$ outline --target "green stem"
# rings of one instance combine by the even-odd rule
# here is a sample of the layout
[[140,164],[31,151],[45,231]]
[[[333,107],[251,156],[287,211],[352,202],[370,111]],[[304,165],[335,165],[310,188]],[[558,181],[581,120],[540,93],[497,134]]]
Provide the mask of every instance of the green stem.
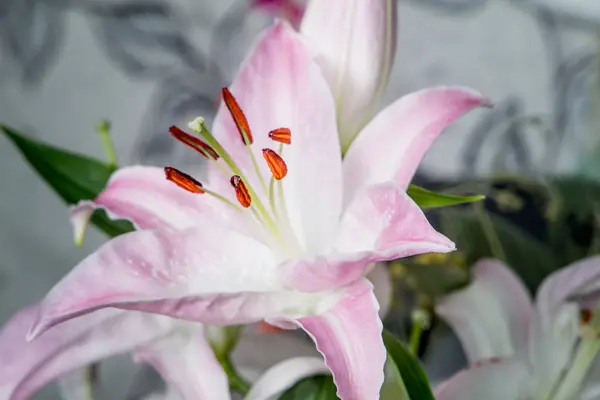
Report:
[[481,225],[484,235],[488,242],[490,247],[491,252],[493,257],[503,262],[507,262],[506,256],[501,243],[497,235],[492,222],[486,210],[483,201],[478,203],[474,203],[474,208],[478,219]]
[[413,323],[411,330],[410,339],[410,343],[409,341],[410,346],[410,350],[413,355],[417,356],[420,346],[420,341],[423,330],[423,326],[421,324],[417,323]]
[[101,138],[104,149],[106,154],[109,167],[113,168],[117,168],[118,163],[116,155],[112,141],[110,137],[110,132],[111,126],[109,121],[104,120],[97,124],[96,129]]
[[217,356],[218,360],[223,368],[228,377],[230,389],[231,390],[240,394],[245,395],[249,392],[250,386],[243,377],[241,377],[228,355],[220,356],[222,357]]
[[425,310],[418,308],[413,311],[411,319],[412,323],[411,331],[409,341],[409,349],[414,356],[418,358],[418,352],[420,347],[421,337],[424,329],[428,328],[429,324],[429,316]]

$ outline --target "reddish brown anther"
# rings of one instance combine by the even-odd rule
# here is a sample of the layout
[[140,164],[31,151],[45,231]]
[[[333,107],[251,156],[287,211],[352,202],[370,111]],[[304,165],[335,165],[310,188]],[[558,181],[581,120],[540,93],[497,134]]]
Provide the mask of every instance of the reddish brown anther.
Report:
[[251,203],[251,197],[245,184],[242,179],[237,175],[233,175],[230,180],[231,185],[234,187],[236,194],[237,199],[240,204],[245,208],[250,207]]
[[285,162],[280,155],[271,149],[266,148],[262,149],[264,159],[266,160],[268,166],[272,173],[273,177],[277,180],[281,180],[286,176],[288,171],[287,166]]
[[248,145],[253,143],[253,137],[247,120],[243,112],[235,98],[227,88],[222,88],[222,96],[225,103],[236,125],[243,142]]
[[169,133],[176,139],[190,147],[198,152],[208,159],[215,160],[219,158],[219,156],[215,150],[210,146],[201,140],[193,136],[188,134],[175,126],[171,126],[169,129]]
[[593,315],[591,310],[587,309],[582,309],[580,312],[580,319],[583,324],[588,324],[590,321]]
[[202,184],[192,177],[191,176],[172,167],[166,167],[164,168],[166,179],[174,183],[181,188],[192,193],[196,193],[200,194],[205,193]]
[[291,144],[291,133],[290,129],[286,128],[278,128],[269,132],[269,138],[270,138],[275,141],[286,144]]

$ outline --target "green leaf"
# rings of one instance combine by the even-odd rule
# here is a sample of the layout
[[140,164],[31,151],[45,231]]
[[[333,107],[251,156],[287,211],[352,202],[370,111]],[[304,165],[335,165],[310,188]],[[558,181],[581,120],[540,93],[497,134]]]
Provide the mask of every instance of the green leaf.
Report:
[[389,356],[394,362],[403,381],[407,392],[410,399],[415,400],[435,400],[427,377],[419,361],[415,356],[411,354],[407,347],[392,334],[384,329],[383,338]]
[[486,197],[481,195],[461,196],[434,192],[412,184],[408,188],[407,194],[423,209],[430,208],[435,208],[476,202],[484,199]]
[[384,370],[385,374],[385,378],[380,393],[380,400],[411,400],[408,394],[405,386],[398,369],[388,352],[388,354]]
[[336,389],[335,385],[331,376],[318,375],[313,377],[306,378],[300,381],[282,395],[278,400],[337,400]]
[[[95,159],[63,150],[29,138],[6,126],[0,125],[0,128],[19,150],[31,166],[54,191],[70,206],[81,200],[93,199],[101,192],[115,168]],[[116,236],[133,230],[132,224],[126,221],[111,221],[103,211],[96,211],[92,218],[92,222],[109,236]]]

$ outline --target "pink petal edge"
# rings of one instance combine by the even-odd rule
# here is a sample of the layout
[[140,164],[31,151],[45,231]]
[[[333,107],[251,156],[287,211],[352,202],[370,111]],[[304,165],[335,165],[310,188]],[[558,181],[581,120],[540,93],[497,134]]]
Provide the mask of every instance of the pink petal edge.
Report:
[[364,187],[383,182],[393,180],[406,190],[423,156],[445,128],[467,112],[477,107],[490,107],[490,101],[479,93],[468,88],[454,87],[438,87],[418,91],[407,95],[397,100],[379,113],[359,134],[350,147],[344,159],[344,201],[347,205]]
[[335,248],[332,254],[289,262],[282,270],[284,281],[289,287],[303,291],[312,292],[325,290],[350,284],[363,276],[370,263],[385,261],[431,252],[447,253],[456,249],[454,243],[438,232],[430,225],[422,211],[398,184],[388,182],[367,188],[359,195],[347,209],[340,224]]
[[222,294],[233,295],[246,292],[270,292],[280,287],[274,256],[269,247],[242,234],[212,226],[206,221],[201,228],[182,231],[162,230],[135,231],[115,238],[87,257],[58,283],[47,295],[40,305],[40,311],[28,337],[33,338],[57,323],[100,308],[123,305],[129,307],[150,302],[161,300],[166,303],[203,296],[212,297]]
[[381,337],[383,326],[378,314],[379,306],[373,292],[372,284],[364,279],[347,288],[344,298],[332,308],[322,314],[301,318],[295,321],[314,341],[318,350],[324,357],[325,363],[332,372],[338,395],[342,400],[377,399],[384,380],[384,368],[387,353]]

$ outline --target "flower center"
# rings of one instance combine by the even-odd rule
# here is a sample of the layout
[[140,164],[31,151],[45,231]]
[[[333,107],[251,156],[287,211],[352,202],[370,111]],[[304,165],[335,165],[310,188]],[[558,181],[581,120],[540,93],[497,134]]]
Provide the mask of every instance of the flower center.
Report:
[[[191,176],[172,167],[165,167],[165,174],[167,179],[186,191],[197,194],[209,194],[238,211],[246,214],[274,237],[278,243],[290,251],[298,251],[300,244],[291,227],[286,206],[282,183],[288,172],[288,168],[283,158],[283,145],[291,145],[291,129],[281,127],[272,130],[267,134],[271,140],[279,143],[278,151],[268,148],[262,148],[262,155],[271,173],[269,184],[261,172],[258,162],[252,150],[254,139],[247,120],[237,101],[226,87],[222,91],[223,100],[237,128],[242,142],[246,147],[253,167],[258,178],[258,188],[253,186],[230,155],[207,128],[202,117],[197,118],[188,125],[200,138],[193,136],[174,126],[169,129],[170,135],[198,152],[211,162],[213,162],[229,181],[237,199],[237,204],[223,195],[209,189]],[[259,195],[261,191],[268,200],[268,204],[263,203]]]

